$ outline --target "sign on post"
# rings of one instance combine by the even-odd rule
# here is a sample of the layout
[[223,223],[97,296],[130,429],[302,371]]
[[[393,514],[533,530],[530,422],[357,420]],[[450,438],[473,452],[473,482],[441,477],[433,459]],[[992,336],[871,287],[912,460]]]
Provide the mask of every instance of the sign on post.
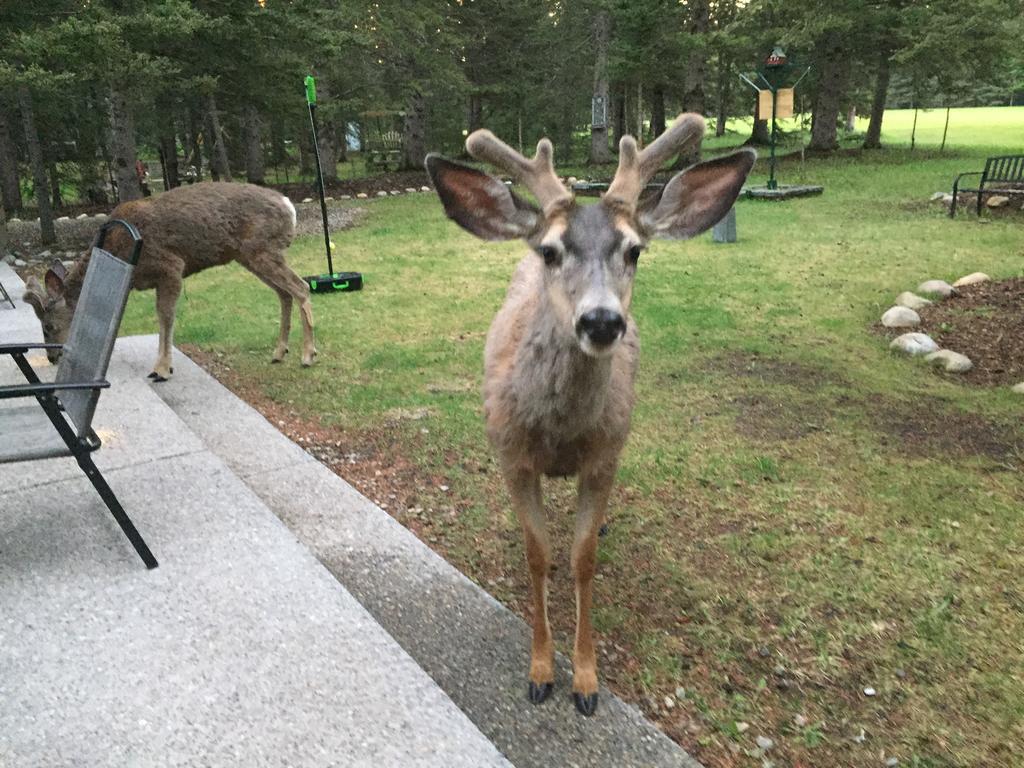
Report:
[[607,103],[605,97],[596,94],[592,99],[592,128],[599,129],[607,128]]
[[777,119],[790,118],[794,115],[794,88],[779,89],[776,93],[776,105],[775,114]]

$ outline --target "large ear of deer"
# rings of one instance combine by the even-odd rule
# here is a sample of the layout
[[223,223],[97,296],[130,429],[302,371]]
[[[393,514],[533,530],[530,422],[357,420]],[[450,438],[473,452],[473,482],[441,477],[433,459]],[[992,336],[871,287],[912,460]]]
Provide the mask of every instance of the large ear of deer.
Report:
[[485,240],[505,240],[523,238],[533,232],[542,216],[540,210],[515,194],[501,181],[487,174],[467,166],[449,161],[435,154],[427,155],[425,165],[444,207],[447,216],[471,233]]
[[31,277],[27,280],[25,290],[23,296],[23,301],[33,307],[37,317],[41,319],[44,313],[44,289],[35,277]]
[[644,201],[638,213],[639,222],[649,236],[673,239],[691,238],[710,228],[724,217],[734,203],[756,159],[754,150],[743,150],[730,155],[694,165],[673,177],[659,194]]

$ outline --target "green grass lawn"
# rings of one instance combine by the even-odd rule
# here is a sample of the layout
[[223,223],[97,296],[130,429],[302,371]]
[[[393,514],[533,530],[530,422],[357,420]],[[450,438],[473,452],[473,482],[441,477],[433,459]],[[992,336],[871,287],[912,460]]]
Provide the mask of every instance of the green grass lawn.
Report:
[[[759,733],[775,739],[775,765],[883,765],[889,755],[910,766],[1024,765],[1024,400],[1005,389],[975,389],[891,353],[870,327],[898,294],[931,277],[950,280],[979,269],[997,278],[1024,275],[1024,228],[1019,217],[981,223],[967,214],[952,222],[928,197],[994,153],[1024,152],[1024,109],[955,111],[946,155],[935,152],[945,113],[921,113],[918,146],[782,164],[781,180],[824,183],[825,195],[782,203],[739,202],[737,244],[656,242],[641,258],[633,306],[643,345],[633,432],[624,454],[595,594],[603,679],[710,766],[761,764],[747,755]],[[359,485],[501,601],[525,613],[527,577],[519,535],[483,434],[479,399],[484,335],[523,245],[480,243],[445,219],[435,196],[424,194],[370,202],[360,227],[333,235],[339,268],[364,272],[362,293],[314,296],[320,360],[312,370],[298,367],[299,331],[293,330],[293,353],[284,365],[268,365],[277,328],[278,300],[252,276],[233,265],[189,278],[180,306],[176,342],[196,346],[217,363],[222,376],[260,402],[367,452],[383,474]],[[570,650],[574,611],[568,561],[573,487],[547,482],[557,553],[550,612],[562,650]],[[152,293],[132,296],[122,333],[156,332]],[[323,271],[322,241],[309,236],[294,243],[289,259],[301,274]],[[909,143],[908,113],[886,115],[886,141]],[[680,686],[688,693],[670,709],[663,700]],[[753,180],[767,177],[763,161]]]

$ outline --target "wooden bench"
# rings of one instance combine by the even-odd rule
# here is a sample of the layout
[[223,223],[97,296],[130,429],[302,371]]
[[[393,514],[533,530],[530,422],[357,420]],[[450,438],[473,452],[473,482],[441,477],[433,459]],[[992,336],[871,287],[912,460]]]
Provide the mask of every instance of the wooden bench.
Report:
[[382,168],[386,170],[393,164],[396,169],[401,166],[403,158],[403,141],[401,133],[394,131],[388,131],[381,134],[373,140],[367,142],[367,164],[372,167]]
[[[984,170],[980,172],[969,172],[959,174],[954,181],[952,195],[953,199],[950,208],[950,218],[955,217],[959,192],[977,193],[977,214],[981,214],[984,194],[1024,195],[1024,155],[1009,155],[987,158]],[[977,188],[960,188],[960,180],[967,176],[981,176]]]

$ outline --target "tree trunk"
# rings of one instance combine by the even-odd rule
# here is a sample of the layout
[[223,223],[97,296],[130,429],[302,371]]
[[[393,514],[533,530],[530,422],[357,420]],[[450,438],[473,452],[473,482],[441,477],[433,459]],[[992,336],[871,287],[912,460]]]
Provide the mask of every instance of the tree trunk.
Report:
[[652,112],[651,121],[651,131],[652,139],[656,138],[665,132],[666,125],[665,108],[664,88],[659,84],[654,87],[652,94],[652,99],[651,108]]
[[604,112],[603,125],[595,126],[592,118],[590,147],[588,161],[592,164],[610,163],[613,158],[608,144],[609,122],[608,118],[611,114],[609,107],[609,87],[607,69],[609,34],[609,19],[607,11],[602,10],[595,14],[593,27],[595,54],[593,85],[593,99],[600,99]]
[[847,112],[844,128],[847,133],[853,132],[856,128],[856,121],[857,113],[856,106],[850,106]]
[[731,91],[730,85],[733,80],[730,76],[729,67],[724,55],[719,55],[719,69],[717,81],[717,107],[715,137],[721,137],[726,133],[728,114],[728,108]]
[[50,192],[53,210],[58,210],[62,209],[64,205],[60,188],[60,178],[55,161],[51,160],[48,167],[48,175],[50,183]]
[[831,151],[838,148],[837,124],[845,83],[847,58],[837,41],[830,47],[824,47],[819,86],[813,109],[814,115],[811,139],[808,146],[808,150]]
[[15,213],[20,211],[22,207],[17,149],[11,137],[8,121],[8,112],[6,104],[0,104],[0,199],[5,210],[9,213]]
[[426,153],[425,139],[426,104],[423,94],[417,89],[410,96],[406,106],[406,112],[403,123],[403,135],[404,167],[408,169],[422,169]]
[[173,124],[160,135],[160,149],[163,157],[164,175],[164,189],[168,190],[180,186],[180,181],[177,150],[177,142]]
[[337,136],[337,127],[332,111],[336,107],[332,103],[331,82],[326,78],[318,78],[318,99],[319,105],[316,111],[317,119],[317,135],[322,177],[325,183],[337,182],[338,145]]
[[186,165],[186,173],[192,168],[195,172],[194,181],[201,181],[203,177],[203,163],[201,145],[201,120],[196,110],[189,107],[186,124],[189,150]]
[[314,165],[314,154],[311,130],[308,119],[308,111],[307,113],[307,119],[298,134],[298,140],[300,168],[299,170],[300,176],[307,176],[315,174]]
[[262,144],[261,118],[255,107],[251,105],[247,105],[245,112],[246,166],[246,176],[249,183],[261,185],[265,183],[265,168]]
[[41,242],[46,245],[56,242],[54,224],[40,139],[36,129],[31,94],[27,85],[21,85],[18,90],[18,98],[31,167],[33,182],[38,208],[40,222]]
[[138,159],[136,153],[134,123],[125,93],[112,84],[109,93],[110,147],[118,191],[118,200],[122,202],[141,198],[143,194],[136,168]]
[[467,112],[467,119],[468,131],[471,133],[483,127],[482,120],[483,99],[481,94],[475,92],[468,95]]
[[616,148],[618,147],[622,137],[626,135],[626,88],[625,84],[620,84],[616,89],[613,104],[613,112],[614,128],[613,141]]
[[870,119],[864,143],[864,149],[881,149],[880,137],[891,72],[888,51],[883,51],[879,58],[879,62],[872,104]]
[[211,150],[211,166],[215,179],[227,181],[232,180],[227,151],[218,112],[215,96],[212,92],[207,95],[206,102],[208,124],[210,128],[210,135],[206,138]]
[[690,0],[689,5],[690,14],[689,33],[691,42],[695,47],[688,57],[684,79],[684,87],[683,106],[685,111],[692,112],[703,115],[705,111],[705,83],[707,66],[706,53],[706,37],[710,24],[710,3],[706,0]]

